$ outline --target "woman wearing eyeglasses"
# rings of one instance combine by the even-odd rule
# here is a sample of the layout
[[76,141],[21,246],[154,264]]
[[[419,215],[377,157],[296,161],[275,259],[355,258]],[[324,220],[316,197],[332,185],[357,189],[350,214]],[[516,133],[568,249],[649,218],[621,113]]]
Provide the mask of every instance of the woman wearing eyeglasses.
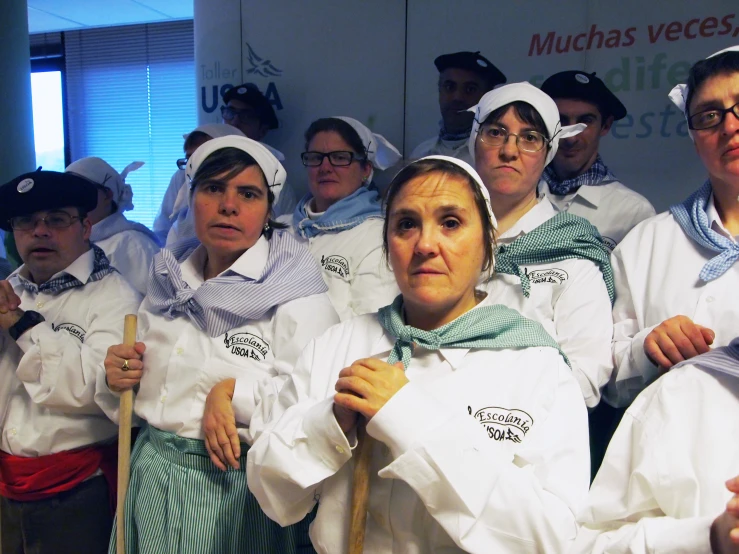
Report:
[[739,111],[739,46],[734,46],[698,62],[692,68],[686,85],[677,85],[669,97],[685,114],[696,151],[708,174],[706,182],[686,200],[636,227],[612,254],[617,296],[613,312],[614,326],[613,355],[616,366],[614,380],[608,390],[614,401],[625,406],[647,385],[675,364],[707,351],[712,346],[726,346],[737,334],[739,327],[739,312],[730,299],[735,299],[739,285],[739,244]]
[[568,356],[587,405],[592,408],[600,400],[600,389],[607,383],[611,373],[610,343],[612,335],[611,300],[613,292],[609,253],[596,229],[584,219],[567,213],[558,213],[546,197],[537,197],[537,184],[545,167],[555,156],[560,139],[575,135],[585,127],[581,124],[561,127],[556,104],[548,95],[527,83],[513,83],[486,93],[478,105],[469,109],[476,114],[469,146],[475,166],[491,196],[491,205],[499,224],[496,273],[486,287],[494,301],[515,309],[527,317],[541,323]]
[[398,292],[392,273],[382,259],[382,240],[383,214],[379,192],[372,182],[373,168],[384,169],[396,163],[402,156],[382,135],[375,134],[357,120],[346,117],[332,117],[315,120],[305,133],[306,149],[301,156],[308,175],[309,192],[298,204],[292,216],[279,219],[290,224],[294,233],[304,241],[320,266],[333,304],[342,320],[373,311],[391,302]]

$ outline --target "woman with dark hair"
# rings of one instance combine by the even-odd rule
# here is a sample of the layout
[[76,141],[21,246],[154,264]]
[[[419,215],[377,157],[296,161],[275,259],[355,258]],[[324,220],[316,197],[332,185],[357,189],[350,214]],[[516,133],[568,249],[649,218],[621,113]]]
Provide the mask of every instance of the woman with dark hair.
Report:
[[277,391],[307,342],[338,321],[319,271],[309,252],[268,216],[274,198],[270,188],[285,182],[285,169],[264,146],[247,138],[230,136],[206,141],[188,160],[187,173],[191,180],[191,206],[196,237],[161,251],[153,261],[148,292],[137,317],[139,342],[133,347],[111,346],[105,361],[108,388],[117,392],[137,386],[134,412],[148,423],[136,442],[131,463],[131,479],[126,502],[126,544],[128,553],[173,551],[274,553],[294,551],[307,529],[303,528],[282,529],[266,518],[245,486],[243,468],[250,438],[249,424],[257,403],[256,386],[262,380],[264,390]]
[[627,406],[642,389],[675,364],[708,351],[710,346],[726,346],[736,335],[739,328],[739,313],[728,300],[735,297],[739,284],[739,248],[736,238],[739,234],[739,69],[739,47],[735,46],[717,53],[696,63],[690,71],[687,85],[676,85],[669,97],[684,112],[696,151],[708,174],[706,182],[684,202],[642,223],[628,234],[623,245],[614,250],[613,261],[617,298],[613,311],[614,328],[613,357],[616,366],[610,394],[619,405]]
[[309,192],[298,204],[293,214],[279,220],[290,224],[296,236],[305,243],[322,269],[332,302],[342,320],[373,311],[390,302],[398,294],[392,274],[383,263],[381,250],[383,217],[379,191],[373,183],[373,168],[384,169],[398,162],[401,154],[383,137],[374,133],[355,119],[344,117],[332,117],[315,120],[305,132],[306,150],[301,156],[308,175]]
[[372,455],[364,552],[564,552],[576,533],[575,516],[588,490],[587,416],[581,392],[557,344],[540,325],[493,301],[478,285],[494,270],[494,219],[486,190],[476,172],[466,162],[442,156],[429,156],[407,166],[391,182],[386,202],[385,250],[401,293],[390,306],[339,324],[307,346],[272,409],[247,457],[248,484],[267,514],[284,526],[300,520],[318,503],[317,516],[311,526],[311,539],[317,552],[333,554],[347,552],[352,476],[358,428],[365,429]]
[[557,104],[543,92],[527,83],[512,83],[486,93],[478,105],[470,109],[476,114],[469,146],[477,170],[491,196],[491,205],[499,223],[496,275],[485,287],[493,299],[542,324],[570,359],[574,376],[580,384],[587,407],[593,407],[599,402],[601,388],[605,386],[611,374],[610,341],[612,336],[611,307],[613,288],[608,249],[602,242],[596,228],[584,219],[567,213],[558,213],[546,197],[537,195],[537,186],[543,170],[556,154],[559,140],[577,134],[584,128],[583,124],[561,127]]
[[693,64],[686,85],[678,85],[669,96],[684,113],[695,148],[709,175],[706,183],[682,203],[638,225],[613,252],[616,287],[614,354],[619,365],[616,383],[624,401],[652,381],[632,402],[614,435],[601,468],[592,485],[587,506],[578,517],[582,525],[573,553],[624,553],[680,552],[726,554],[739,552],[739,496],[737,426],[739,419],[739,313],[736,294],[739,287],[739,201],[739,46],[734,46]]

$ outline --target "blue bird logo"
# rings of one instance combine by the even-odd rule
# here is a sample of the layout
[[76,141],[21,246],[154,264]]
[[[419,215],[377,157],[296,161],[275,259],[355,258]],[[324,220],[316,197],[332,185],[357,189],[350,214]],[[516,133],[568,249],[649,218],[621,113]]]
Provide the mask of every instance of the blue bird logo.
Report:
[[283,71],[273,65],[270,60],[266,60],[257,55],[249,43],[245,43],[248,51],[247,58],[252,67],[245,72],[251,74],[256,74],[265,77],[280,77]]

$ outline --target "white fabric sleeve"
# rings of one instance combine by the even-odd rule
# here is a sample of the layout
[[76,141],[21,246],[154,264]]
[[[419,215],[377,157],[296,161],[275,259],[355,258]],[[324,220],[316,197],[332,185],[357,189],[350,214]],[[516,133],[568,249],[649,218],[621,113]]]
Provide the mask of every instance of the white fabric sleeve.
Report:
[[616,298],[613,309],[613,340],[611,345],[614,371],[604,393],[605,400],[614,407],[628,406],[645,387],[659,376],[658,369],[647,356],[644,350],[644,340],[657,325],[642,329],[640,319],[627,272],[625,268],[621,247],[617,246],[613,252],[611,258],[614,275]]
[[[105,372],[103,363],[108,347],[122,342],[124,316],[129,313],[136,313],[142,298],[131,289],[126,288],[122,280],[116,279],[97,289],[86,319],[87,327],[83,342],[65,330],[53,331],[49,322],[42,322],[20,336],[16,344],[25,352],[16,372],[33,402],[47,408],[71,414],[99,414],[101,409],[107,414],[118,412],[118,397],[110,392],[104,384]],[[97,386],[100,380],[103,388]]]
[[403,480],[414,490],[429,512],[462,550],[474,553],[507,552],[564,552],[575,538],[577,530],[575,514],[583,505],[587,494],[589,470],[587,415],[578,384],[568,375],[570,369],[561,361],[559,384],[552,409],[545,421],[526,438],[527,443],[518,456],[513,456],[500,443],[490,440],[477,422],[468,415],[425,393],[411,382],[403,387],[372,419],[367,427],[368,433],[387,445],[395,459],[379,473],[379,477]]
[[118,234],[119,238],[114,246],[109,258],[111,265],[119,271],[133,288],[137,290],[142,296],[146,296],[150,265],[155,255],[159,252],[160,248],[154,241],[139,231],[128,230]]
[[378,247],[371,250],[358,264],[355,275],[351,283],[350,299],[350,307],[352,314],[356,316],[375,312],[384,306],[389,305],[400,292],[397,286],[394,275],[387,265],[382,252],[382,248],[380,244]]
[[274,336],[272,346],[275,357],[273,365],[267,372],[273,374],[265,380],[264,373],[237,379],[232,404],[237,422],[247,425],[251,422],[253,414],[258,402],[262,401],[266,404],[260,408],[269,412],[269,403],[273,402],[282,386],[291,373],[300,353],[310,341],[324,333],[327,329],[340,321],[326,293],[301,298],[277,308],[274,319]]
[[[587,508],[579,514],[580,529],[571,553],[648,554],[659,552],[694,554],[711,552],[709,535],[713,517],[697,517],[678,519],[666,516],[660,506],[659,496],[675,496],[677,483],[664,482],[660,477],[665,468],[653,458],[655,443],[660,439],[647,433],[641,421],[633,416],[630,409],[625,415],[611,441],[604,461],[591,488]],[[660,407],[652,405],[641,411],[649,416]],[[641,397],[634,403],[642,404],[647,400]]]
[[577,272],[568,280],[568,284],[555,301],[553,317],[559,345],[570,361],[573,375],[579,383],[587,406],[591,408],[596,406],[600,399],[600,391],[608,382],[613,369],[610,347],[613,331],[610,300],[601,271],[595,263],[582,260],[577,267]]

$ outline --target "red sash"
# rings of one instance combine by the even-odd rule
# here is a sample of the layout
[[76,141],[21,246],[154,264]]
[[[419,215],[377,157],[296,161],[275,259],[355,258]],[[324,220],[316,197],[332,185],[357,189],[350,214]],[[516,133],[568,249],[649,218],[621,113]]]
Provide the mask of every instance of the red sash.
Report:
[[115,513],[117,473],[117,442],[102,446],[94,446],[37,457],[23,457],[11,455],[0,450],[0,495],[18,501],[31,501],[47,499],[61,493],[72,489],[87,479],[100,469],[107,481],[112,509]]

